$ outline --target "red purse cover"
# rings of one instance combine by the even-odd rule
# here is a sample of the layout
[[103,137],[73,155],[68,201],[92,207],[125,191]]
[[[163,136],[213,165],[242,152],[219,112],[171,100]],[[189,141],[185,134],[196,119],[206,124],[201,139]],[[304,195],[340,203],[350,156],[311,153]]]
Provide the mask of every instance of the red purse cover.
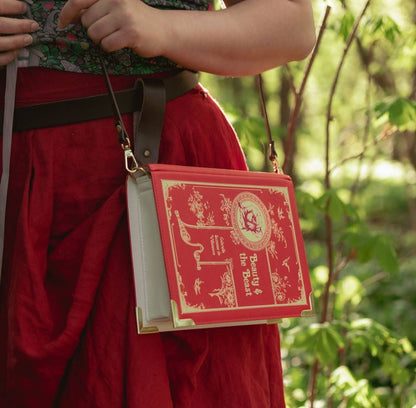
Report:
[[290,176],[279,174],[155,164],[150,164],[150,169],[160,230],[175,326],[223,324],[253,320],[267,320],[313,314],[312,292],[302,236],[299,224],[293,185]]

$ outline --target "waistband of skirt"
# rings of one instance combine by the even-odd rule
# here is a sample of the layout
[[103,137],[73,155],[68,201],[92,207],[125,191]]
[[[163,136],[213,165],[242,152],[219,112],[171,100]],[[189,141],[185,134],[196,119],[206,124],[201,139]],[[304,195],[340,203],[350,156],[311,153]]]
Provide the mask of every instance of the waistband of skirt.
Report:
[[[17,106],[14,113],[13,130],[19,132],[32,129],[37,129],[71,124],[111,117],[115,113],[106,85],[103,93],[99,94],[93,93],[86,96],[68,98],[62,99],[55,97],[52,102],[35,103],[31,105]],[[161,78],[150,77],[142,78],[134,78],[134,86],[119,91],[115,90],[115,97],[120,113],[131,113],[142,110],[144,100],[155,97],[161,103],[172,100],[188,92],[198,85],[199,73],[185,70],[169,77]],[[2,129],[3,113],[0,109],[0,127]],[[115,76],[111,81],[118,80]],[[104,77],[98,77],[104,82]],[[119,86],[121,81],[117,81]]]
[[[25,106],[50,102],[67,99],[88,97],[108,92],[103,75],[78,73],[61,71],[46,68],[34,67],[27,67],[25,68],[19,68],[16,89],[16,107]],[[115,91],[131,88],[138,78],[166,78],[174,75],[181,71],[174,71],[170,72],[141,76],[136,75],[130,76],[111,76],[111,83]],[[0,109],[3,110],[4,106],[5,70],[0,71]]]

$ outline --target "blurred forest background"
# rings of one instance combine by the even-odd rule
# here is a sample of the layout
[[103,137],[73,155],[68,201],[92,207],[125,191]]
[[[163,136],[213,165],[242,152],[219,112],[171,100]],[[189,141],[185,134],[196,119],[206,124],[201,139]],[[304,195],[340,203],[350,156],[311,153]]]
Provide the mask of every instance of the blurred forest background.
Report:
[[[281,166],[294,180],[313,287],[316,314],[314,318],[285,319],[281,326],[287,407],[332,408],[416,408],[416,55],[416,0],[313,0],[318,41],[315,50],[307,60],[263,73],[268,114]],[[221,104],[237,130],[251,169],[269,171],[267,139],[255,78],[217,78],[204,74],[202,81]]]

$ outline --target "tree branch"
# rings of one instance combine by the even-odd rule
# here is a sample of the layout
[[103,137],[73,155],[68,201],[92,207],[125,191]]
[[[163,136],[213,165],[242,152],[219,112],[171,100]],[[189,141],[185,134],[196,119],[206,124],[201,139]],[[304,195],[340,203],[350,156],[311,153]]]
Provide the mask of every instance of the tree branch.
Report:
[[360,152],[345,158],[340,161],[332,166],[328,171],[331,173],[336,169],[342,166],[349,161],[361,158],[370,147],[372,147],[376,146],[382,141],[386,139],[386,137],[396,132],[398,128],[394,127],[393,127],[388,130],[389,131],[384,131],[379,135],[372,141],[363,146],[362,150]]
[[[332,104],[336,88],[338,84],[340,73],[353,40],[355,38],[358,27],[369,5],[371,0],[367,0],[361,13],[354,23],[353,27],[347,41],[333,81],[330,93],[327,111],[326,133],[325,152],[325,186],[328,191],[331,187],[330,174],[330,133],[329,126],[332,119]],[[332,221],[328,213],[329,201],[328,199],[326,210],[325,219],[325,226],[328,272],[328,277],[322,298],[322,308],[320,321],[324,322],[328,320],[329,306],[329,300],[330,290],[333,283],[334,271],[333,248],[333,230]],[[311,384],[315,386],[317,376],[319,367],[316,360],[312,370],[312,377]],[[314,404],[314,400],[315,390],[310,388],[309,391],[309,399],[310,407],[313,408]]]
[[[349,50],[354,39],[359,25],[364,15],[370,4],[371,0],[367,0],[359,16],[355,21],[345,46],[331,87],[327,111],[326,134],[325,157],[325,186],[328,191],[331,187],[330,174],[331,174],[330,167],[330,123],[332,119],[332,104],[342,68]],[[326,241],[327,252],[328,272],[328,277],[322,299],[321,323],[327,321],[328,314],[329,294],[333,279],[333,249],[332,226],[332,222],[327,210],[325,219]],[[327,208],[329,207],[329,201],[328,199]]]
[[295,104],[290,117],[287,135],[284,148],[284,154],[285,154],[283,166],[282,165],[283,172],[286,172],[290,167],[293,160],[293,155],[295,140],[295,132],[303,95],[310,72],[318,52],[326,26],[328,18],[330,13],[331,7],[327,5],[318,34],[316,43],[305,70],[299,91],[297,91],[290,69],[286,67],[289,73],[289,78],[295,97]]

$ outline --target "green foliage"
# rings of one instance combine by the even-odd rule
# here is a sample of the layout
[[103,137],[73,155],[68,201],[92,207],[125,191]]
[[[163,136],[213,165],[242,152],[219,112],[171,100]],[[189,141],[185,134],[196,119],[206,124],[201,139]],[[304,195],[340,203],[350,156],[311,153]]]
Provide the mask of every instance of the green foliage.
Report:
[[355,21],[355,18],[352,12],[348,11],[346,11],[340,22],[339,32],[344,41],[345,42],[346,42],[350,34],[350,33]]
[[267,136],[264,130],[264,121],[262,117],[254,116],[246,116],[242,117],[239,117],[232,121],[234,127],[243,145],[255,147],[261,151],[263,145],[267,142]]
[[315,203],[319,210],[327,212],[330,217],[335,221],[338,221],[346,217],[350,220],[357,222],[359,221],[358,215],[354,207],[347,203],[342,200],[335,189],[329,189],[324,192],[322,196],[317,199]]
[[[412,345],[406,338],[399,338],[384,326],[368,318],[361,318],[350,322],[338,320],[321,324],[314,323],[309,325],[298,322],[285,333],[286,346],[292,350],[293,355],[302,355],[302,360],[310,364],[315,355],[321,364],[328,367],[330,373],[327,377],[326,384],[319,392],[321,398],[327,389],[336,406],[344,405],[355,408],[370,407],[385,407],[381,403],[382,385],[388,377],[392,387],[408,388],[415,380],[416,354]],[[291,382],[288,391],[295,390],[299,383]],[[348,299],[348,294],[344,293],[344,298]],[[368,372],[368,367],[373,367],[372,371]],[[356,289],[360,284],[354,282]],[[344,287],[348,291],[350,284]]]
[[346,401],[346,407],[357,408],[380,408],[382,407],[379,400],[366,379],[356,380],[347,366],[339,366],[331,375],[329,383],[330,383],[330,394],[335,397],[336,400],[341,401]]
[[394,45],[398,37],[402,35],[400,28],[396,21],[389,16],[383,15],[381,16],[372,16],[367,22],[366,27],[371,35],[373,41],[379,38],[378,35],[380,34],[387,40]]
[[376,113],[378,118],[386,119],[392,124],[396,126],[401,131],[409,130],[410,131],[416,131],[416,102],[410,100],[406,98],[398,97],[399,98],[394,98],[387,101],[380,102],[375,108]]
[[347,251],[349,255],[354,257],[361,263],[365,263],[375,258],[376,258],[381,268],[387,272],[398,272],[399,270],[397,255],[393,245],[392,239],[387,235],[373,233],[363,226],[362,228],[352,228],[346,231],[342,237],[341,241],[346,244]]
[[335,364],[338,357],[338,351],[345,346],[343,339],[339,333],[339,328],[333,323],[325,323],[321,324],[315,323],[308,326],[300,326],[294,329],[291,334],[293,335],[294,341],[292,345],[293,347],[310,351],[317,356],[320,362],[324,364]]

